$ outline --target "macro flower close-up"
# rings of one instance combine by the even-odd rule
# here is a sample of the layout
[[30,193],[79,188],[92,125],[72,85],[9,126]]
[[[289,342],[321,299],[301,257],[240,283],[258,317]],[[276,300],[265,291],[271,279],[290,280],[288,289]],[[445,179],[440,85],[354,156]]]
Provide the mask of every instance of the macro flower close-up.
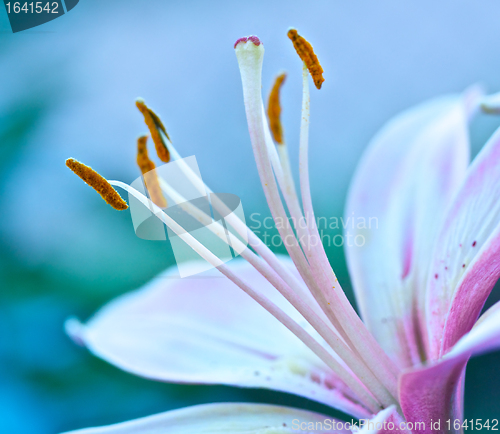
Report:
[[[288,256],[276,256],[236,214],[227,219],[230,231],[178,191],[184,189],[163,178],[147,151],[147,135],[138,139],[138,160],[148,194],[120,181],[108,181],[85,164],[71,158],[65,164],[118,211],[129,208],[113,187],[123,189],[171,231],[225,278],[181,279],[170,269],[142,288],[112,301],[85,324],[71,318],[65,326],[72,339],[103,359],[135,375],[166,382],[216,384],[265,388],[295,394],[326,404],[360,420],[359,425],[343,423],[318,414],[285,407],[227,403],[196,406],[87,432],[170,432],[174,433],[215,432],[341,432],[360,429],[369,432],[459,432],[463,431],[463,400],[466,362],[472,356],[497,349],[500,344],[500,315],[497,304],[479,315],[500,273],[500,133],[496,131],[471,163],[467,125],[480,110],[495,112],[498,108],[495,95],[486,98],[480,86],[472,86],[461,93],[442,96],[407,110],[389,121],[370,143],[357,169],[349,191],[343,224],[346,254],[361,318],[350,304],[325,253],[311,198],[308,161],[310,109],[309,74],[318,90],[323,86],[323,69],[311,45],[293,28],[287,33],[304,65],[299,150],[299,186],[296,190],[280,115],[280,92],[286,74],[278,75],[265,110],[261,91],[264,44],[257,36],[239,38],[234,47],[240,70],[248,128],[262,187],[270,210]],[[167,164],[177,163],[182,174],[202,191],[213,192],[179,155],[158,116],[140,98],[136,103],[145,120],[160,160]],[[227,263],[180,224],[184,221],[168,211],[173,196],[178,208],[203,224],[242,257]],[[213,208],[225,216],[223,200],[211,199]]]

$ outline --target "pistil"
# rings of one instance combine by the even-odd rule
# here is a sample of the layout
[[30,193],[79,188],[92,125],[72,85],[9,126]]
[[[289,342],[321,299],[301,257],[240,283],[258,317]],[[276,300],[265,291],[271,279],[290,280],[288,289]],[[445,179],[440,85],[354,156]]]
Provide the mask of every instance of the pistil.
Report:
[[[314,275],[292,231],[283,206],[274,176],[269,156],[268,147],[266,143],[261,94],[261,75],[264,47],[250,42],[239,42],[235,49],[239,64],[242,80],[245,105],[249,130],[255,158],[260,178],[267,201],[275,222],[279,222],[283,224],[277,224],[277,228],[293,261],[302,277],[316,299],[330,319],[338,323],[334,315],[331,315],[331,310],[324,308],[325,304],[321,289],[318,285],[316,278],[323,284],[325,283],[324,276],[320,273]],[[372,393],[386,406],[398,402],[379,381],[371,387]],[[384,376],[383,380],[392,381]],[[358,336],[349,335],[351,339]]]

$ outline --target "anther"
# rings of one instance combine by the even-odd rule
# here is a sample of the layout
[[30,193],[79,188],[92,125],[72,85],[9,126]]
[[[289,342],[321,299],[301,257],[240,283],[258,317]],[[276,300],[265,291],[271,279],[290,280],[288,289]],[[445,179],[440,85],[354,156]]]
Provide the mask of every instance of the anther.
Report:
[[88,166],[72,158],[66,159],[66,166],[69,168],[87,184],[96,190],[100,194],[104,201],[117,210],[124,210],[128,208],[127,204],[105,178]]
[[162,131],[165,136],[170,142],[170,139],[166,131],[165,127],[160,119],[145,103],[142,99],[136,99],[136,105],[143,115],[146,124],[150,130],[151,136],[155,145],[156,151],[158,156],[161,161],[166,163],[170,161],[170,154],[161,134]]
[[144,177],[148,191],[152,201],[160,208],[165,208],[167,204],[166,200],[162,193],[157,174],[155,170],[155,163],[149,159],[147,148],[147,142],[148,136],[145,135],[138,138],[137,145],[138,145],[137,158],[137,163]]
[[280,90],[284,82],[286,77],[286,73],[283,73],[277,76],[269,97],[268,104],[268,110],[267,110],[271,132],[276,143],[283,144],[283,131],[281,122],[280,117],[281,113],[280,96]]
[[315,54],[312,45],[304,38],[298,34],[297,30],[292,28],[288,32],[288,36],[293,43],[294,47],[302,61],[304,62],[310,73],[317,89],[320,89],[324,80],[323,75],[323,70],[316,55]]

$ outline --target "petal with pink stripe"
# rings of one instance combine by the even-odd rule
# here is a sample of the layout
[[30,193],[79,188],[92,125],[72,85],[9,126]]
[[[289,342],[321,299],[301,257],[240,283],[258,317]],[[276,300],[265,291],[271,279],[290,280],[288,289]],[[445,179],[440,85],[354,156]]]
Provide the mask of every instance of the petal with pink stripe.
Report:
[[480,152],[468,170],[467,177],[449,211],[438,239],[433,257],[427,296],[427,314],[429,327],[431,358],[436,359],[442,355],[467,332],[471,329],[477,319],[488,296],[500,275],[500,128]]
[[419,362],[425,347],[424,294],[433,242],[446,208],[464,178],[469,159],[469,147],[467,123],[467,108],[476,91],[472,90],[464,95],[453,95],[433,100],[406,111],[388,123],[373,140],[359,166],[349,193],[345,219],[347,259],[362,317],[383,348],[400,366],[407,367]]
[[[438,434],[448,432],[447,420],[461,419],[463,402],[462,393],[462,377],[465,366],[470,356],[479,354],[498,349],[500,345],[500,304],[497,304],[484,314],[471,331],[461,338],[443,359],[427,367],[416,368],[404,373],[400,380],[400,403],[407,421],[414,422],[424,422],[424,426],[420,425],[413,429],[414,433]],[[450,427],[452,432],[461,430],[454,430],[453,423]],[[432,420],[435,424],[430,426]]]

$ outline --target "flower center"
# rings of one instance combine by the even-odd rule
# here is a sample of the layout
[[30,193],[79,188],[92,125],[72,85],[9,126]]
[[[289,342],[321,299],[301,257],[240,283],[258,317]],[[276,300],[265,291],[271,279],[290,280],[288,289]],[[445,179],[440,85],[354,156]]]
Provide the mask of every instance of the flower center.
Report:
[[[197,253],[249,295],[283,324],[306,345],[350,387],[369,410],[375,413],[381,408],[397,403],[397,369],[366,328],[348,301],[329,263],[316,226],[309,184],[308,162],[309,96],[309,72],[318,90],[324,81],[322,69],[310,43],[292,29],[287,32],[303,62],[303,93],[299,151],[301,207],[294,183],[280,117],[279,93],[285,78],[284,74],[279,75],[270,94],[268,111],[270,127],[268,126],[261,94],[261,75],[264,47],[255,35],[236,40],[235,49],[241,73],[245,106],[250,136],[261,183],[271,212],[286,249],[302,279],[298,279],[278,259],[264,243],[236,215],[226,220],[238,237],[227,231],[219,224],[210,224],[210,230],[230,245],[277,289],[313,328],[312,333],[294,320],[260,291],[235,273],[220,259],[161,209],[167,205],[162,192],[173,198],[196,220],[212,222],[212,217],[188,201],[184,201],[177,190],[156,174],[155,165],[147,153],[147,136],[139,137],[137,162],[143,174],[151,200],[130,186],[119,181],[107,181],[93,171],[71,169],[97,190],[105,200],[113,206],[116,196],[123,202],[111,185],[122,188],[154,212],[156,216]],[[141,99],[135,103],[143,115],[154,143],[159,159],[164,162],[175,160],[185,175],[202,192],[213,193],[183,161],[173,145],[161,120]],[[224,204],[217,201],[211,205],[222,214],[227,215]],[[238,236],[246,240],[251,248],[245,248]],[[81,176],[80,172],[93,175]]]

